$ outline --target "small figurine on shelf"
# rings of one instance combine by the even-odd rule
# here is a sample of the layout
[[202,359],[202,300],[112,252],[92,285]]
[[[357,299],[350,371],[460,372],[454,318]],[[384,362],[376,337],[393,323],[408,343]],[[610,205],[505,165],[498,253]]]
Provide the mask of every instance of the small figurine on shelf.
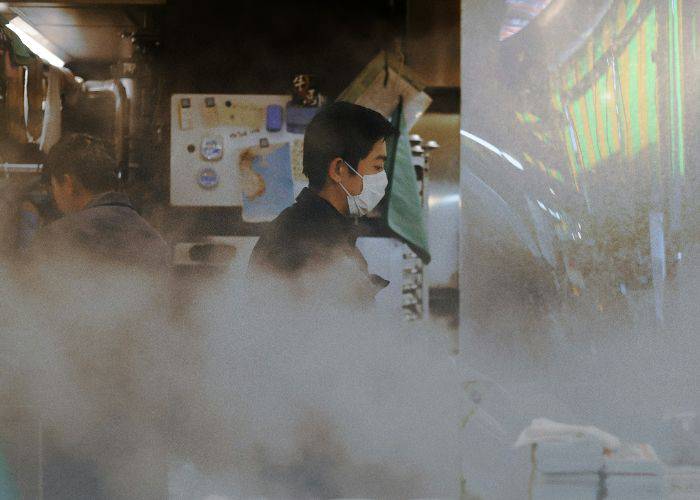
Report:
[[287,103],[287,131],[291,133],[303,134],[307,125],[319,110],[324,101],[318,90],[317,78],[313,75],[305,74],[299,74],[294,77],[292,83],[292,100]]

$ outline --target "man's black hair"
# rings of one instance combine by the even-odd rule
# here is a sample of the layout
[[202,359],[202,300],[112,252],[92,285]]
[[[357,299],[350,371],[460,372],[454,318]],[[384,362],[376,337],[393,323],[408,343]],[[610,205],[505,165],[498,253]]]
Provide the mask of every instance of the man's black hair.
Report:
[[398,132],[382,115],[375,111],[352,103],[338,101],[323,108],[312,120],[305,130],[303,157],[303,172],[309,180],[309,187],[320,190],[326,182],[329,163],[335,158],[340,157],[349,163],[353,168],[357,168],[358,163],[367,156],[376,142],[382,139],[388,139]]
[[88,191],[95,194],[118,189],[120,182],[118,176],[118,166],[111,153],[111,146],[101,139],[82,133],[80,134],[70,134],[61,138],[51,149],[44,164],[43,172],[46,179],[53,177],[63,183],[63,175],[69,175],[76,179]]

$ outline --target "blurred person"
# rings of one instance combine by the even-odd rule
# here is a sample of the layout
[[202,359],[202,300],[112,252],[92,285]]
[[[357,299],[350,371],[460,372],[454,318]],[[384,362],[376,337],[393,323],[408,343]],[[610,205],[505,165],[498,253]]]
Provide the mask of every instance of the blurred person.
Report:
[[44,358],[39,371],[28,373],[44,418],[44,494],[49,499],[130,499],[157,500],[167,498],[167,438],[170,403],[168,391],[154,389],[169,370],[172,340],[167,325],[169,247],[157,231],[136,212],[127,195],[119,191],[118,166],[105,142],[86,134],[75,134],[65,137],[51,149],[43,168],[53,199],[61,217],[40,229],[31,244],[32,264],[26,279],[42,309],[36,311],[44,341],[59,347]]
[[388,283],[377,275],[369,275],[367,263],[355,245],[358,235],[358,219],[372,211],[384,197],[388,182],[384,166],[387,159],[387,140],[396,134],[396,129],[380,114],[368,108],[345,102],[336,102],[322,109],[307,126],[304,138],[303,172],[309,181],[292,206],[287,208],[271,223],[254,248],[249,265],[249,277],[260,282],[265,277],[273,283],[279,278],[290,279],[318,276],[323,273],[331,273],[344,282],[343,290],[337,290],[351,300],[359,300],[361,304],[373,299],[375,294]]
[[50,249],[52,255],[62,251],[114,264],[133,266],[148,269],[162,269],[168,265],[170,256],[169,247],[160,235],[136,211],[126,194],[119,192],[118,166],[103,141],[86,134],[72,134],[62,139],[51,149],[44,166],[44,174],[50,181],[52,197],[58,210],[64,216],[39,230],[34,247],[40,253]]

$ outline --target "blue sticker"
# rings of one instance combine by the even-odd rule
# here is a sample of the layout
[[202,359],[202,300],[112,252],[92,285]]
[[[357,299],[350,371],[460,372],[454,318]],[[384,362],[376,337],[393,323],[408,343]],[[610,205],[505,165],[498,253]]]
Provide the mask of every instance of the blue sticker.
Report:
[[221,159],[223,156],[223,136],[213,136],[211,137],[204,137],[201,142],[201,154],[204,159],[210,161],[215,161]]
[[214,169],[210,168],[205,168],[199,171],[198,182],[201,187],[205,189],[213,189],[218,185],[219,181],[219,175]]

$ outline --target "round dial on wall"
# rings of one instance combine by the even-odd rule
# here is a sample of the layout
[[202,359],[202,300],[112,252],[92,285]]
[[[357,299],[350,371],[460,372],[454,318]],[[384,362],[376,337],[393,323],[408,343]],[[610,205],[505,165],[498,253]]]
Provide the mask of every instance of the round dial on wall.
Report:
[[215,161],[222,158],[224,149],[223,142],[223,137],[219,135],[214,136],[206,136],[202,138],[200,151],[203,158],[208,161]]
[[205,189],[212,189],[216,187],[219,183],[219,176],[217,172],[212,168],[208,167],[199,171],[197,181],[200,186]]

